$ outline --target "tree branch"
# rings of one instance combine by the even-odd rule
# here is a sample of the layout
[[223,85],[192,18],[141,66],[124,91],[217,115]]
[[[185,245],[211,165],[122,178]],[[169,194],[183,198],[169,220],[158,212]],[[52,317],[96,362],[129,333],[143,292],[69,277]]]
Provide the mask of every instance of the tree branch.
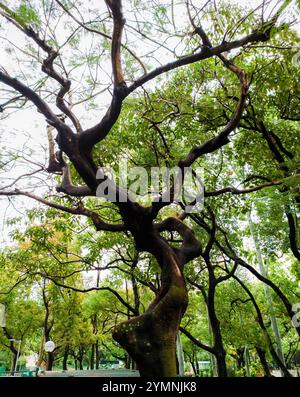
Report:
[[131,312],[135,315],[139,315],[139,314],[130,304],[126,302],[118,292],[113,289],[109,287],[93,287],[85,289],[82,289],[75,287],[63,284],[59,282],[55,279],[50,277],[46,274],[45,274],[38,272],[36,273],[39,274],[39,275],[51,281],[56,285],[60,287],[72,290],[76,292],[85,293],[93,291],[108,291],[115,295],[120,302]]
[[104,0],[112,13],[113,21],[113,30],[111,52],[111,58],[113,74],[114,84],[115,87],[121,84],[121,85],[125,83],[125,81],[122,67],[121,54],[121,46],[122,34],[125,23],[125,19],[123,18],[122,7],[122,0]]
[[124,224],[109,224],[103,221],[98,214],[86,208],[81,204],[76,208],[66,207],[56,203],[50,202],[44,199],[29,192],[25,192],[18,189],[11,191],[0,191],[0,196],[20,196],[20,195],[28,197],[37,201],[49,207],[65,212],[75,215],[82,215],[87,217],[91,219],[97,231],[105,231],[118,232],[126,230]]
[[171,217],[158,224],[155,224],[156,229],[161,232],[164,231],[176,231],[183,239],[182,244],[180,248],[176,250],[181,260],[182,264],[184,264],[199,256],[202,251],[202,247],[200,243],[195,236],[192,230],[180,220],[177,218]]
[[52,48],[44,39],[41,39],[37,32],[31,26],[27,26],[23,21],[19,19],[15,13],[6,7],[6,12],[1,14],[7,19],[15,24],[26,36],[30,38],[43,50],[48,54],[48,57],[43,61],[42,66],[42,71],[55,80],[62,86],[58,93],[56,99],[56,104],[59,109],[68,117],[69,117],[77,131],[81,131],[82,129],[79,121],[75,115],[71,110],[66,104],[64,100],[64,96],[70,89],[71,85],[71,81],[59,73],[54,69],[54,60],[58,57],[59,53]]
[[0,69],[0,81],[9,86],[13,88],[31,101],[45,117],[51,125],[58,129],[63,129],[67,128],[65,124],[55,115],[47,104],[43,100],[39,95],[27,86],[25,85],[17,79],[10,76],[6,73],[3,73]]
[[212,354],[215,354],[215,350],[211,347],[204,344],[193,336],[191,333],[184,328],[183,327],[179,327],[179,330],[184,334],[197,346],[206,351],[207,351]]
[[288,179],[286,178],[282,180],[266,182],[267,183],[263,184],[249,188],[243,189],[238,189],[234,187],[227,187],[216,191],[206,192],[204,193],[205,197],[213,197],[221,195],[225,193],[231,193],[235,195],[245,194],[253,192],[258,191],[267,187],[277,186],[283,184],[285,179]]
[[94,196],[94,195],[91,189],[87,186],[77,186],[73,185],[70,172],[70,166],[67,164],[65,164],[62,169],[63,173],[62,180],[61,184],[57,189],[58,192],[62,192],[69,195],[73,197],[77,197]]

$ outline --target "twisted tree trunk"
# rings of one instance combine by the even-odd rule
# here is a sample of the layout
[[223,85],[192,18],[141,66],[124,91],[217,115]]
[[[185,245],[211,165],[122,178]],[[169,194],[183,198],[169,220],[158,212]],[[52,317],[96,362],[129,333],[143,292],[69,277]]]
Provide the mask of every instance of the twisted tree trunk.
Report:
[[176,337],[178,332],[181,319],[185,312],[188,301],[187,291],[180,263],[172,249],[168,249],[163,253],[162,274],[162,286],[155,299],[145,313],[139,316],[124,322],[117,326],[112,334],[114,338],[130,355],[137,364],[141,376],[177,376],[176,353]]

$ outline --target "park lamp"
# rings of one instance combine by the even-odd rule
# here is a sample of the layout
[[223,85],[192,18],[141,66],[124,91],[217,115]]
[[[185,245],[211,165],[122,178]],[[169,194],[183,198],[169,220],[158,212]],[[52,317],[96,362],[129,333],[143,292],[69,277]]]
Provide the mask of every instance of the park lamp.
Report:
[[[1,303],[0,306],[0,327],[2,328],[6,328],[6,314],[5,305]],[[11,341],[9,342],[14,342],[18,343],[18,347],[16,360],[14,372],[18,371],[17,370],[17,366],[20,353],[21,342],[22,342],[21,340],[17,340],[13,338],[11,338],[7,340]]]
[[44,350],[49,353],[53,352],[55,349],[55,344],[54,342],[50,340],[51,341],[47,341],[44,345]]
[[0,327],[5,328],[6,326],[6,320],[5,305],[1,303],[0,306]]

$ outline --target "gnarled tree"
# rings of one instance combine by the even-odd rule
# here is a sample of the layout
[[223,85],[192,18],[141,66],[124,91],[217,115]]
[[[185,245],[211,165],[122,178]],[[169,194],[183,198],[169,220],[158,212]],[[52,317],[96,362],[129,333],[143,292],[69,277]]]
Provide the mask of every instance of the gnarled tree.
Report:
[[[137,364],[142,376],[175,376],[177,372],[176,365],[176,336],[188,303],[188,297],[184,274],[184,265],[201,255],[209,262],[209,252],[214,241],[209,239],[206,247],[198,241],[193,231],[186,221],[186,211],[175,217],[163,217],[162,210],[174,202],[176,186],[172,186],[148,206],[143,205],[132,199],[128,191],[117,184],[105,174],[100,151],[105,149],[107,135],[114,129],[122,110],[122,106],[127,97],[164,74],[181,67],[202,62],[214,57],[218,58],[228,73],[235,75],[239,93],[234,110],[229,113],[227,125],[215,131],[213,137],[188,148],[184,157],[178,161],[178,173],[184,178],[186,168],[193,166],[200,157],[215,152],[230,142],[230,136],[239,124],[246,104],[249,86],[249,80],[246,73],[228,53],[238,49],[242,51],[249,46],[267,42],[278,25],[281,14],[291,2],[286,0],[267,20],[256,18],[257,25],[254,30],[238,37],[239,29],[253,12],[243,16],[224,32],[224,38],[215,43],[199,22],[209,6],[211,21],[218,17],[218,11],[208,1],[204,7],[197,7],[189,1],[178,4],[178,14],[184,12],[186,17],[185,30],[176,36],[176,22],[173,15],[173,35],[180,38],[182,44],[188,36],[191,41],[186,54],[176,57],[176,50],[173,51],[173,59],[150,70],[124,40],[132,38],[132,32],[146,41],[151,41],[168,50],[168,46],[152,36],[151,28],[143,29],[139,20],[138,7],[147,14],[143,2],[105,0],[106,7],[99,6],[100,16],[90,23],[86,22],[78,10],[69,3],[56,0],[38,18],[23,9],[11,9],[4,2],[0,2],[0,15],[36,47],[30,54],[35,56],[46,79],[36,87],[10,72],[3,64],[0,71],[0,82],[15,93],[5,104],[23,101],[32,103],[44,118],[49,144],[49,163],[46,170],[62,180],[56,190],[62,194],[62,200],[49,200],[33,192],[7,186],[0,190],[0,196],[24,196],[61,211],[88,218],[98,232],[130,233],[139,252],[147,252],[154,256],[161,270],[161,285],[154,300],[144,313],[117,326],[113,332],[114,339],[127,351]],[[97,38],[109,41],[112,84],[111,100],[105,114],[95,125],[83,129],[83,123],[74,111],[75,105],[72,98],[72,70],[65,67],[63,59],[63,47],[71,41],[77,29],[81,29]],[[109,222],[97,208],[98,185],[105,184],[115,196]],[[57,44],[54,26],[58,14],[61,19],[77,24],[76,28],[61,46]],[[155,25],[158,19],[168,19],[169,10],[174,15],[174,2],[162,2],[161,8],[154,10],[157,14],[144,23]],[[136,70],[126,76],[123,59],[124,53],[131,58],[138,68],[143,70],[143,75],[135,78]],[[180,239],[180,245],[167,241],[166,233],[177,234]],[[55,88],[48,97],[45,81],[53,81]],[[226,368],[220,368],[220,376],[226,376]],[[116,209],[121,218],[118,223],[115,216]],[[264,10],[264,1],[256,10]],[[111,34],[107,34],[107,26],[111,27]],[[158,124],[152,124],[153,128],[159,129]],[[275,185],[280,181],[268,182]],[[66,196],[66,204],[61,204]],[[23,52],[29,49],[24,45]],[[163,35],[169,33],[164,29]]]

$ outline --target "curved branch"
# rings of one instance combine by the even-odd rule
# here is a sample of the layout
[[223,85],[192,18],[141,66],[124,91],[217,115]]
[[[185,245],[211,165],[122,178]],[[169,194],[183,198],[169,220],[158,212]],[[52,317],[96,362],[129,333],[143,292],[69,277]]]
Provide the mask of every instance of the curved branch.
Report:
[[240,84],[240,97],[235,111],[232,117],[222,131],[215,137],[207,141],[199,146],[195,146],[189,153],[184,160],[181,160],[178,165],[181,169],[185,167],[190,167],[198,158],[204,154],[212,153],[228,143],[229,143],[229,136],[231,132],[235,130],[239,123],[242,116],[243,111],[245,104],[248,91],[248,83],[246,73],[241,69],[235,65],[230,62],[226,60],[226,64],[229,69],[238,77]]
[[290,246],[291,250],[295,257],[299,262],[300,260],[300,252],[298,248],[297,238],[297,234],[298,234],[295,220],[290,207],[289,205],[285,205],[285,213],[288,221],[289,229],[289,236]]
[[47,129],[48,144],[49,156],[49,161],[48,165],[47,170],[50,173],[57,173],[62,171],[62,167],[60,163],[57,159],[55,151],[55,145],[52,132],[54,128],[48,124]]
[[0,69],[0,81],[9,86],[13,88],[20,93],[25,97],[31,101],[45,117],[52,126],[59,129],[59,128],[63,129],[67,128],[65,124],[54,114],[50,108],[38,94],[30,88],[17,79],[12,77],[6,73],[3,73]]
[[87,186],[76,186],[72,184],[72,181],[70,172],[70,168],[68,164],[65,164],[63,168],[62,169],[63,173],[61,185],[57,187],[57,191],[65,193],[73,197],[77,197],[94,196],[94,195],[91,189]]
[[36,273],[39,274],[39,275],[51,281],[56,285],[60,287],[72,290],[76,292],[85,293],[87,293],[93,291],[108,291],[115,295],[120,302],[131,312],[135,315],[137,316],[139,314],[130,304],[125,301],[119,293],[110,287],[93,287],[85,289],[82,289],[67,285],[61,283],[45,274],[38,272]]
[[99,123],[93,127],[84,131],[80,135],[80,144],[82,148],[88,152],[91,151],[94,145],[104,139],[116,122],[120,114],[124,98],[128,95],[127,85],[126,85],[123,72],[121,58],[121,44],[122,34],[125,22],[122,12],[122,5],[121,0],[105,0],[108,7],[111,10],[113,18],[113,31],[111,51],[111,59],[113,74],[114,89],[111,104],[105,115]]
[[[221,244],[219,240],[215,239],[215,243],[220,250],[222,252],[229,258],[233,260],[236,264],[240,265],[248,270],[258,279],[270,287],[280,299],[282,302],[290,319],[292,320],[296,314],[293,309],[292,305],[289,300],[279,287],[270,280],[262,275],[250,265],[241,258],[235,254],[235,253],[229,242],[227,237],[226,232],[219,227],[216,228],[223,233],[228,249],[227,249]],[[203,228],[209,233],[211,229],[210,227],[203,219],[198,221],[197,216],[191,214],[191,217],[199,226]],[[300,337],[300,327],[295,327],[295,329]],[[234,276],[234,274],[231,275]]]
[[[80,21],[62,4],[59,0],[55,0],[58,5],[74,20],[77,24],[87,31],[97,34],[108,40],[112,40],[112,36],[108,34],[92,28],[88,27],[86,23]],[[121,46],[139,63],[145,74],[147,73],[146,67],[145,66],[139,57],[126,45],[122,43],[121,42]]]
[[122,0],[104,0],[112,13],[113,21],[113,30],[111,52],[111,58],[113,74],[114,82],[114,87],[125,83],[125,81],[122,67],[121,54],[121,46],[122,34],[125,23],[125,20],[123,16],[122,9]]
[[197,346],[206,351],[207,351],[212,354],[215,354],[215,350],[211,347],[204,344],[193,336],[191,333],[184,328],[183,327],[179,327],[179,330],[184,334]]
[[215,241],[216,229],[216,221],[215,216],[212,210],[209,207],[208,211],[209,210],[211,216],[212,224],[209,240],[203,254],[203,259],[204,257],[207,261],[209,258],[210,252],[212,248]]
[[243,189],[238,189],[234,187],[228,187],[220,189],[221,190],[206,192],[204,193],[205,197],[213,197],[221,195],[225,193],[230,193],[234,195],[237,195],[251,193],[257,191],[258,191],[267,187],[277,186],[280,185],[284,183],[284,178],[283,180],[273,181],[267,182],[263,184],[249,188]]
[[182,264],[184,264],[199,256],[202,251],[202,246],[198,240],[195,236],[193,231],[186,225],[180,220],[178,218],[170,217],[163,221],[159,224],[155,224],[156,229],[160,232],[165,231],[176,231],[183,239],[181,247],[179,249],[175,249],[177,253],[180,257]]
[[278,365],[283,372],[286,377],[292,377],[292,376],[287,369],[283,362],[282,362],[273,346],[273,344],[270,336],[264,323],[263,317],[260,309],[253,295],[250,290],[237,276],[233,275],[233,277],[239,284],[242,287],[249,297],[255,309],[257,316],[257,320],[267,340],[268,346],[273,359]]
[[18,189],[11,191],[0,191],[0,196],[20,196],[20,195],[28,197],[37,201],[49,207],[65,212],[75,215],[82,215],[87,217],[91,219],[95,226],[97,231],[105,231],[118,232],[126,230],[124,224],[109,224],[103,221],[98,214],[86,208],[81,204],[76,208],[72,208],[61,205],[56,203],[50,202],[44,199],[29,192],[25,192]]
[[52,48],[46,41],[45,39],[41,39],[38,33],[31,26],[27,26],[23,21],[19,19],[15,13],[6,7],[6,13],[1,13],[5,18],[11,22],[18,28],[28,37],[32,39],[40,48],[48,54],[48,57],[43,61],[42,66],[42,71],[55,80],[62,86],[58,93],[56,99],[56,104],[59,109],[71,120],[77,131],[81,131],[82,129],[79,121],[75,115],[71,110],[66,104],[63,98],[70,89],[71,85],[71,81],[59,73],[54,69],[54,60],[58,57],[59,53]]

